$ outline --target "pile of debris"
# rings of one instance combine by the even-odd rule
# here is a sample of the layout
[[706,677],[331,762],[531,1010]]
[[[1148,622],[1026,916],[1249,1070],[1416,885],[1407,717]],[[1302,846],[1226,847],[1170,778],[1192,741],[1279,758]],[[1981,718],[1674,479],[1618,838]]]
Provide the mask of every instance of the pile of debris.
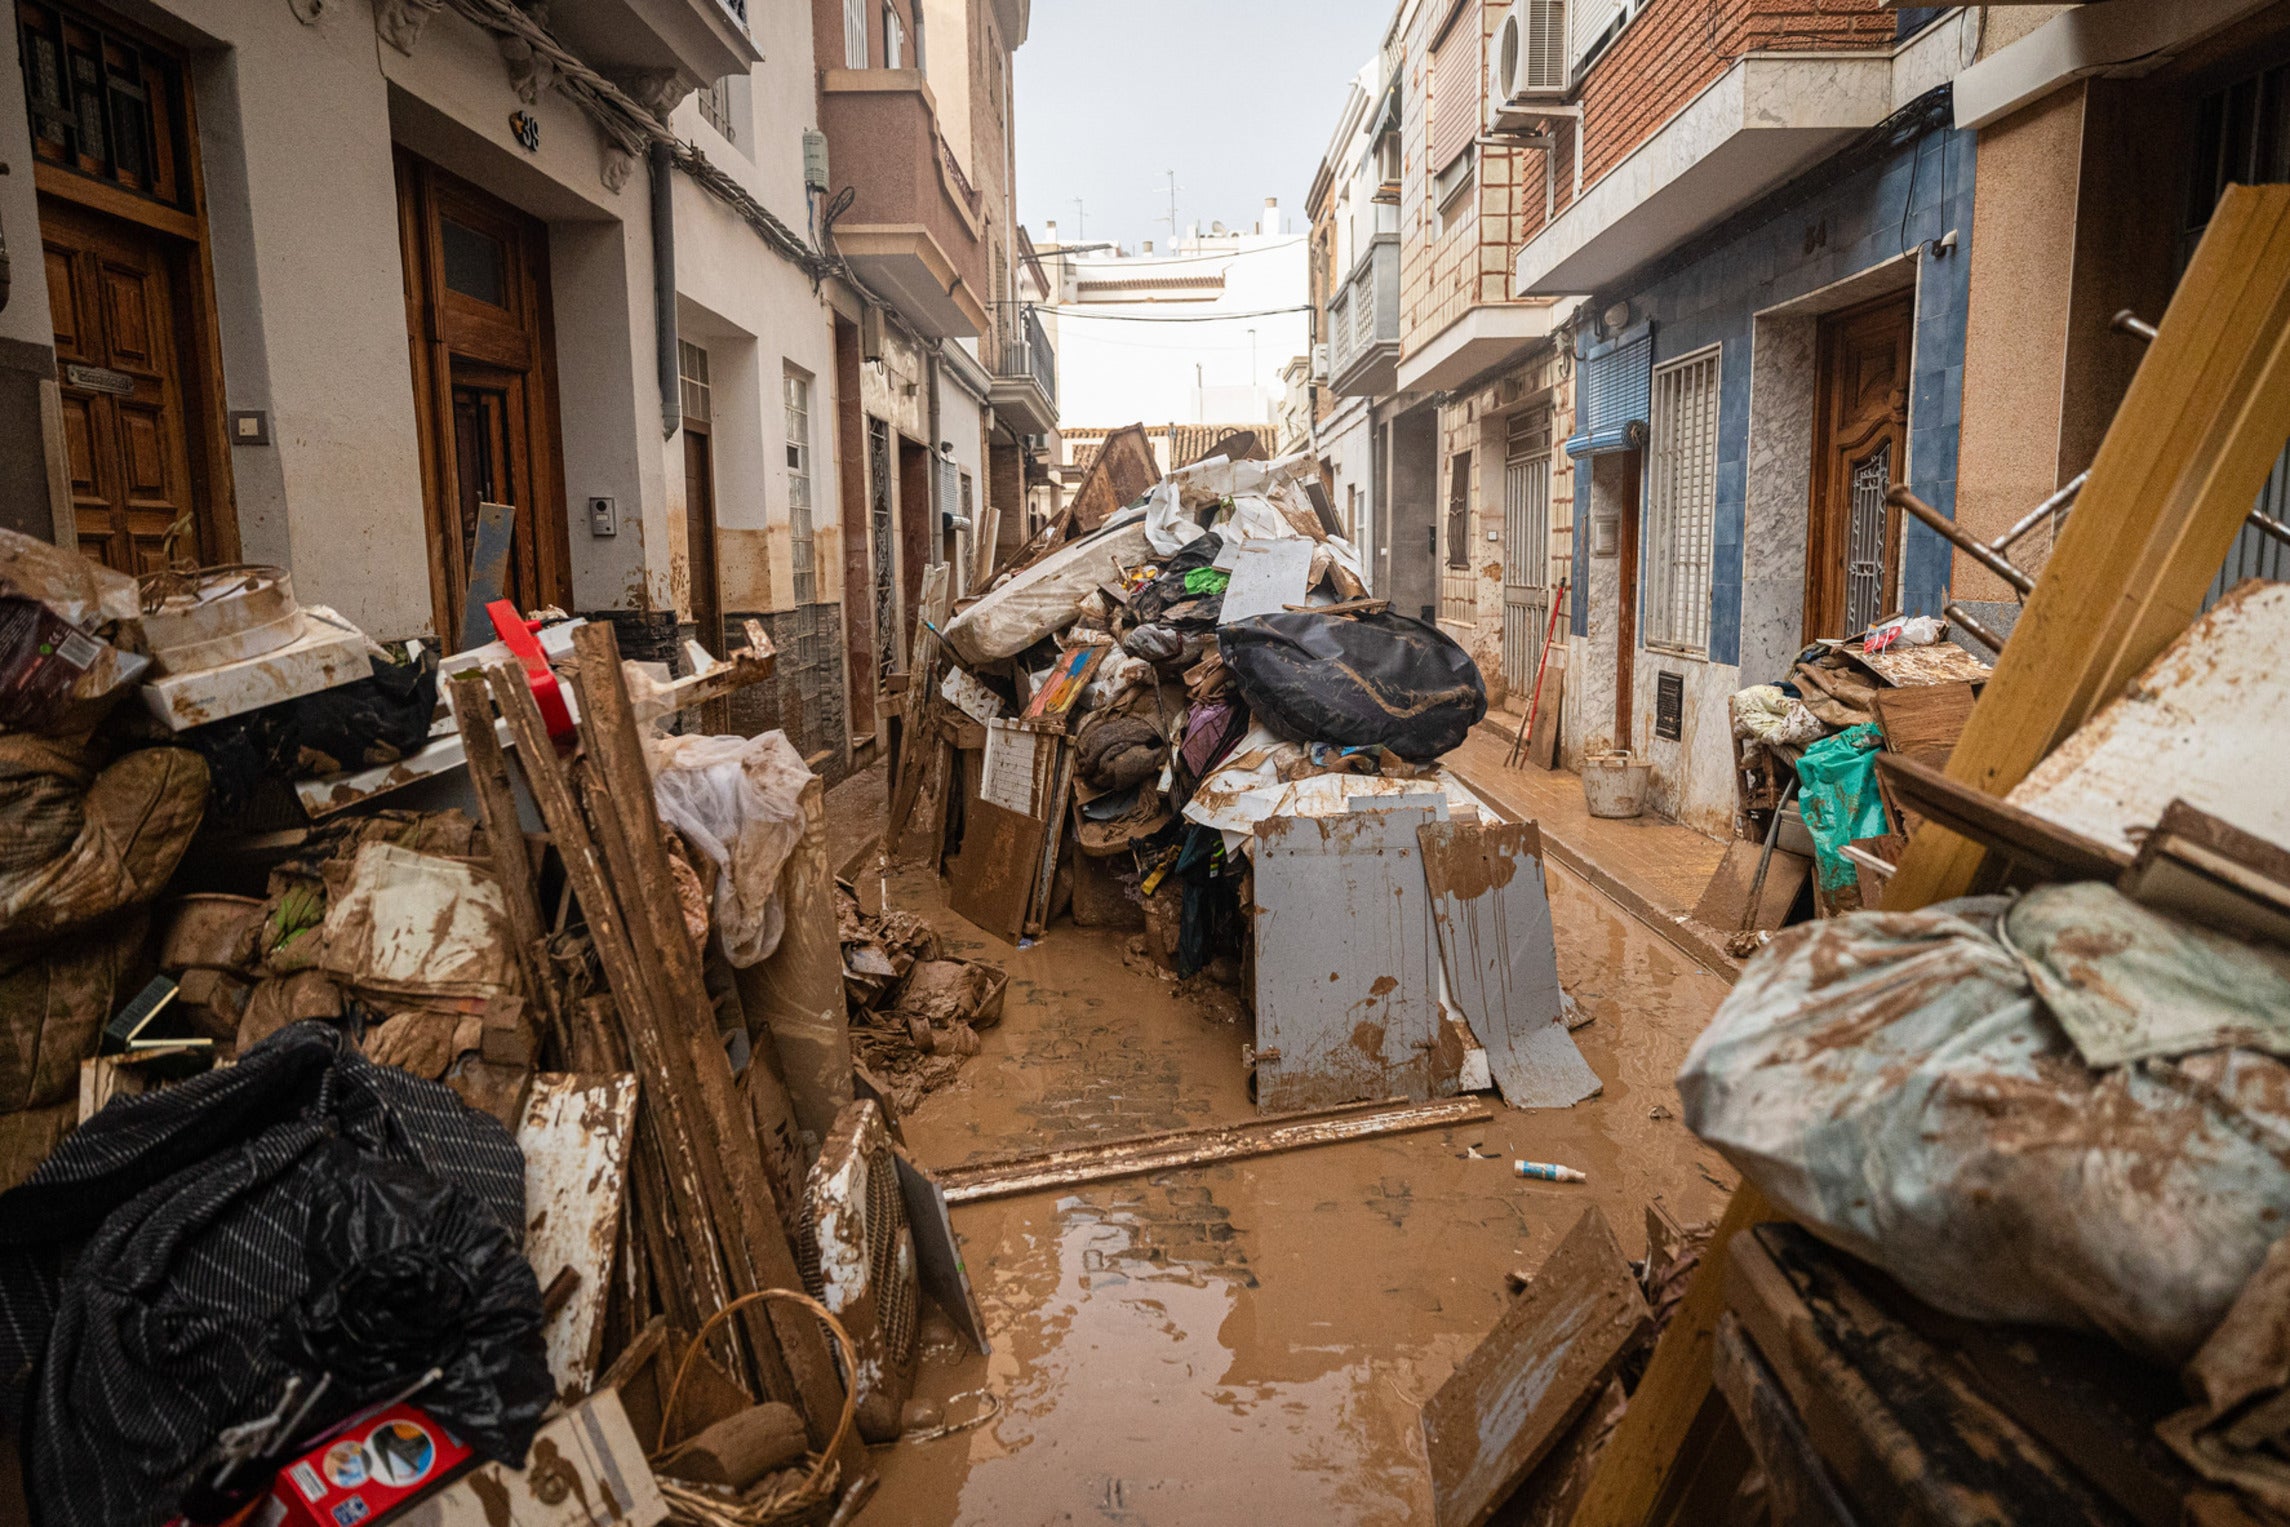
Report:
[[[621,660],[613,626],[492,612],[502,640],[453,655],[375,649],[330,612],[300,609],[277,569],[181,569],[130,581],[70,553],[0,532],[0,977],[0,1372],[7,1518],[57,1522],[361,1521],[437,1491],[447,1517],[555,1507],[635,1522],[819,1522],[872,1488],[863,1444],[900,1436],[924,1298],[980,1333],[937,1186],[897,1145],[897,1119],[1000,1013],[1001,972],[941,954],[916,918],[847,914],[826,868],[821,785],[785,738],[678,735],[677,717],[772,671],[768,642],[681,679]],[[202,1335],[151,1347],[150,1323]]]
[[[1359,553],[1340,533],[1314,464],[1302,456],[1267,462],[1233,444],[1163,475],[1136,428],[1111,436],[1070,505],[957,608],[942,566],[928,571],[905,682],[887,846],[892,856],[945,874],[949,907],[981,929],[1020,945],[1068,914],[1075,926],[1133,930],[1132,955],[1172,977],[1226,983],[1255,1014],[1250,1076],[1260,1109],[1286,1110],[1400,1096],[1423,1100],[1494,1083],[1520,1106],[1566,1106],[1599,1087],[1567,1036],[1535,828],[1506,826],[1439,763],[1486,713],[1485,685],[1469,656],[1440,630],[1365,596]],[[1382,1044],[1354,1042],[1364,1023]]]

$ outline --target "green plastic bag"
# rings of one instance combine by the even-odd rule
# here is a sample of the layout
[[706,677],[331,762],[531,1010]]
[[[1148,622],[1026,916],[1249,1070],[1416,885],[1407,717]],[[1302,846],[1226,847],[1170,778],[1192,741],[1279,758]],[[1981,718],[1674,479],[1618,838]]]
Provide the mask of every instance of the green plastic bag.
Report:
[[1187,570],[1184,576],[1184,589],[1188,596],[1223,593],[1229,584],[1231,575],[1229,571],[1212,567],[1198,567]]
[[1875,778],[1875,753],[1884,743],[1877,725],[1857,725],[1808,747],[1797,763],[1800,812],[1815,843],[1818,881],[1823,890],[1832,891],[1858,883],[1855,867],[1842,853],[1844,846],[1858,839],[1881,836],[1889,830],[1888,819]]

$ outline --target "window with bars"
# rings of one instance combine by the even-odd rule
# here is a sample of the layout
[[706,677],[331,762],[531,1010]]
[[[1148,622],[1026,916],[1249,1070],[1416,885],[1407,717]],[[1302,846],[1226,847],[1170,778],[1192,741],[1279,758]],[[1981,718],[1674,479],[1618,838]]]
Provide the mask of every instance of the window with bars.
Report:
[[845,60],[846,67],[863,70],[869,67],[868,8],[867,0],[844,0]]
[[136,195],[180,208],[190,205],[187,167],[180,163],[182,74],[173,57],[97,25],[88,16],[60,7],[28,0],[17,7],[23,80],[34,154],[40,159],[105,182]]
[[679,394],[682,417],[688,422],[705,425],[711,421],[711,392],[708,351],[691,341],[678,339]]
[[1470,528],[1471,452],[1458,451],[1451,460],[1447,518],[1447,566],[1452,569],[1464,569],[1470,565]]
[[790,367],[784,377],[785,446],[790,508],[790,559],[796,603],[810,605],[818,599],[813,517],[813,482],[810,425],[811,403],[811,377]]
[[1696,656],[1706,655],[1708,646],[1715,488],[1718,456],[1720,349],[1714,347],[1653,370],[1644,554],[1644,645]]

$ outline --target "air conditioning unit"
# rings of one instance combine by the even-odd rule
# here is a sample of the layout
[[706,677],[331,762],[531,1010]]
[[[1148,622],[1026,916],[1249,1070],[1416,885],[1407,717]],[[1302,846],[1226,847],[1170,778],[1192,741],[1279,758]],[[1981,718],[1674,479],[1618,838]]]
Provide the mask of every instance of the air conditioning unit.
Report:
[[1497,35],[1494,52],[1494,125],[1513,125],[1538,115],[1537,109],[1563,104],[1569,89],[1567,0],[1512,0]]

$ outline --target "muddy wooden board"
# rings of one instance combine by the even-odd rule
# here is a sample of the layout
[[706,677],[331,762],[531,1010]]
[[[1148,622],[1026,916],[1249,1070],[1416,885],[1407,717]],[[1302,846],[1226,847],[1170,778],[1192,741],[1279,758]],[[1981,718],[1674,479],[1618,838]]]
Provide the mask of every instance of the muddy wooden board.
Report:
[[948,869],[948,904],[953,911],[984,930],[1013,942],[1020,937],[1031,902],[1048,824],[1039,818],[1022,815],[975,797],[967,803],[962,846]]
[[516,1137],[526,1169],[525,1254],[544,1290],[570,1269],[574,1279],[569,1297],[543,1327],[550,1371],[560,1397],[570,1404],[589,1392],[595,1378],[638,1097],[638,1081],[634,1074],[536,1074]]
[[1958,681],[1878,691],[1874,703],[1888,749],[1936,768],[1945,768],[1975,704],[1976,694],[1970,682]]
[[1692,914],[1696,921],[1725,933],[1748,929],[1779,929],[1812,873],[1812,859],[1777,848],[1773,851],[1759,896],[1757,914],[1745,922],[1744,915],[1764,845],[1737,839],[1728,843],[1726,852]]
[[1546,889],[1539,831],[1533,822],[1493,824],[1425,822],[1417,831],[1447,989],[1486,1051],[1492,1077],[1507,1103],[1516,1108],[1565,1107],[1600,1092],[1602,1085],[1571,1039],[1564,1023],[1552,918]]
[[1481,1527],[1562,1437],[1650,1326],[1650,1311],[1605,1217],[1593,1207],[1586,1212],[1488,1334],[1423,1407],[1421,1420],[1438,1527]]
[[1542,693],[1535,702],[1526,751],[1529,760],[1546,771],[1555,768],[1561,727],[1560,713],[1565,688],[1566,670],[1562,652],[1552,653],[1552,660],[1545,673]]
[[1415,829],[1432,818],[1428,809],[1412,806],[1359,810],[1333,817],[1271,817],[1255,826],[1256,1074],[1259,1111],[1289,1110],[1369,1098],[1429,1097],[1438,1030],[1437,943]]
[[990,1354],[991,1349],[984,1322],[950,1217],[948,1198],[935,1178],[903,1150],[893,1146],[901,1194],[916,1253],[919,1284],[980,1355]]

